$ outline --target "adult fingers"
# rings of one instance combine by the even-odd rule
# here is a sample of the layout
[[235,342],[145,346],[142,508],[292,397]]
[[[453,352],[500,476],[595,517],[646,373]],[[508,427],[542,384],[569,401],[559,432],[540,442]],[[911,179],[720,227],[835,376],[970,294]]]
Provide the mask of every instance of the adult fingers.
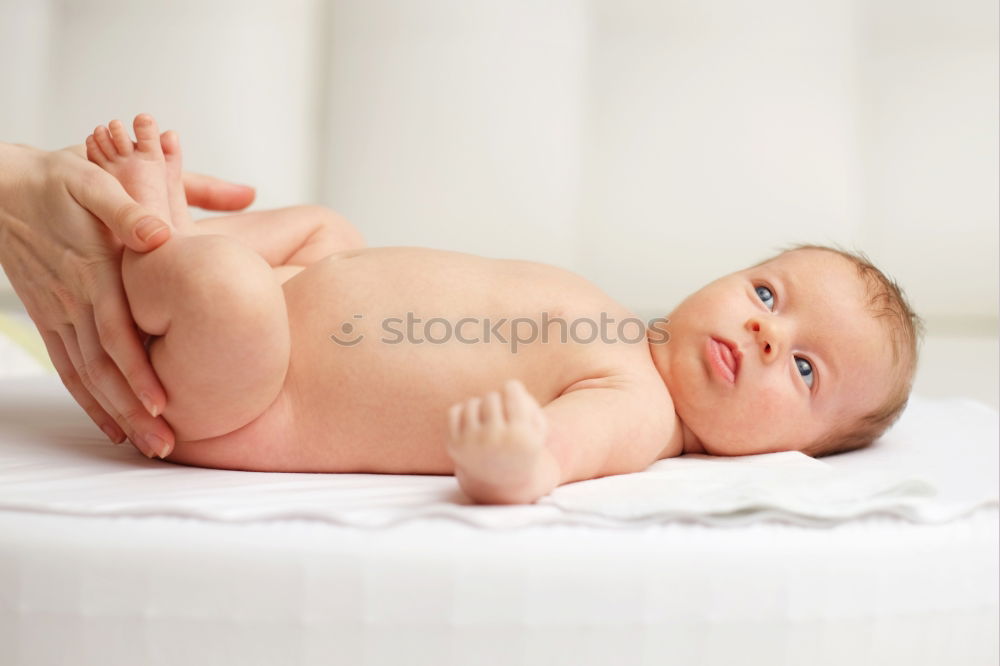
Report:
[[154,454],[164,458],[172,449],[173,433],[163,419],[155,418],[149,413],[126,382],[122,374],[104,350],[93,319],[88,310],[74,322],[82,367],[77,365],[78,372],[89,380],[94,392],[104,397],[111,407],[125,422],[124,429],[129,433],[134,444],[147,455]]
[[76,202],[105,224],[126,246],[137,252],[146,252],[156,248],[170,237],[171,229],[167,223],[134,201],[126,192],[118,180],[106,172],[95,166],[93,170],[87,170],[87,177],[71,177],[66,179],[67,189]]
[[72,326],[67,324],[56,328],[69,359],[85,390],[98,400],[104,410],[113,417],[118,425],[125,433],[131,444],[147,457],[152,457],[154,454],[143,439],[139,437],[126,420],[120,415],[100,392],[87,375],[79,348],[75,331]]
[[51,360],[61,380],[71,395],[100,429],[116,444],[122,443],[126,436],[113,417],[105,411],[91,393],[85,388],[68,355],[65,347],[59,335],[52,331],[39,330]]
[[77,376],[84,390],[96,400],[104,411],[111,416],[119,427],[134,446],[147,455],[137,444],[135,434],[128,424],[100,392],[90,379],[87,373],[78,344],[76,332],[71,324],[57,326],[56,331],[73,369],[73,373]]
[[226,211],[241,210],[250,205],[255,197],[255,191],[252,187],[230,183],[210,176],[195,173],[183,172],[183,178],[185,191],[188,204],[197,207],[208,210]]
[[113,361],[135,395],[154,418],[163,412],[166,404],[166,393],[157,377],[132,319],[122,285],[120,272],[112,269],[96,271],[90,297],[93,307],[95,328],[100,345]]

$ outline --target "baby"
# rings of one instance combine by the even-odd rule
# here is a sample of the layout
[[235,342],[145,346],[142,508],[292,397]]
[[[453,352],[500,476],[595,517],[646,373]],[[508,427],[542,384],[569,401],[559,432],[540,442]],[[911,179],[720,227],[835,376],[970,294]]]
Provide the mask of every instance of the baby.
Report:
[[122,279],[135,322],[148,337],[149,358],[168,395],[163,415],[177,434],[176,444],[158,449],[160,456],[177,463],[237,470],[455,475],[468,497],[482,503],[531,503],[563,483],[643,470],[656,460],[692,452],[726,456],[797,450],[816,456],[863,447],[887,429],[906,405],[916,363],[919,322],[896,285],[860,256],[822,247],[804,245],[717,280],[686,298],[667,318],[645,323],[581,276],[547,265],[418,248],[368,248],[344,219],[322,208],[304,207],[191,222],[184,196],[178,139],[172,131],[161,138],[154,119],[142,114],[134,120],[135,143],[119,120],[87,137],[87,157],[117,177],[131,196],[173,223],[174,235],[158,249],[142,255],[125,250]]

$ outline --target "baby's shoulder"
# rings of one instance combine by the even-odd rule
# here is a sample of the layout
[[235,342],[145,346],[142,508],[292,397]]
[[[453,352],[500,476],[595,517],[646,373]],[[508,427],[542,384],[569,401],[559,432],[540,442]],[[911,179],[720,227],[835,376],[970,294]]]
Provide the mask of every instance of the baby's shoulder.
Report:
[[578,406],[587,406],[580,416],[584,426],[601,433],[607,447],[607,453],[601,469],[602,475],[639,472],[677,447],[677,419],[672,400],[666,387],[658,375],[653,376],[640,364],[609,369],[608,373],[583,379],[569,386],[560,397],[572,395]]
[[646,421],[654,428],[660,423],[659,415],[664,416],[663,421],[671,421],[674,412],[673,403],[669,391],[656,369],[647,352],[637,349],[634,353],[617,354],[613,359],[605,358],[604,363],[588,368],[584,376],[570,384],[562,391],[563,395],[575,391],[590,389],[605,389],[622,398],[618,401],[617,409],[627,404],[626,411],[633,415],[643,415],[649,417]]

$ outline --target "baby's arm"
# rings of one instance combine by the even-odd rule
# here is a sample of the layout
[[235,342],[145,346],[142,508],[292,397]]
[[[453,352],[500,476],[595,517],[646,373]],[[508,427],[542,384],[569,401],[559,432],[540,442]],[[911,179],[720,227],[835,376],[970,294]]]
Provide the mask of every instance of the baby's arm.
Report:
[[641,471],[656,460],[667,444],[671,433],[655,431],[645,425],[660,419],[651,419],[642,407],[646,402],[635,388],[608,384],[599,387],[578,389],[563,394],[543,409],[519,381],[507,381],[501,394],[495,392],[454,405],[449,412],[450,441],[447,449],[455,464],[455,475],[464,491],[476,502],[495,504],[532,503],[561,484],[609,475]]
[[218,234],[236,238],[262,256],[274,270],[275,276],[280,282],[284,282],[311,264],[339,251],[365,247],[363,236],[344,218],[326,207],[306,205],[274,210],[269,210],[210,218],[198,221],[195,226],[200,234]]

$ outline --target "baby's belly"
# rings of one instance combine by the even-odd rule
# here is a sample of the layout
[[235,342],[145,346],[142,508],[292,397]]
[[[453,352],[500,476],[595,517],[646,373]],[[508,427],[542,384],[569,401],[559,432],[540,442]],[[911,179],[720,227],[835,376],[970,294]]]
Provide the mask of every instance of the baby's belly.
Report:
[[[292,356],[285,392],[294,421],[294,436],[286,442],[285,461],[308,471],[449,474],[454,470],[446,451],[448,407],[458,401],[499,389],[507,378],[519,378],[543,405],[558,396],[567,386],[587,376],[599,350],[552,337],[543,343],[540,328],[532,340],[516,344],[510,322],[515,317],[566,314],[554,304],[554,294],[573,300],[573,282],[558,285],[565,275],[555,270],[550,292],[546,290],[546,275],[521,275],[535,269],[464,255],[392,248],[330,259],[314,265],[285,284],[291,331]],[[530,338],[530,325],[523,324],[517,338]],[[524,290],[522,280],[527,278],[537,288]]]

